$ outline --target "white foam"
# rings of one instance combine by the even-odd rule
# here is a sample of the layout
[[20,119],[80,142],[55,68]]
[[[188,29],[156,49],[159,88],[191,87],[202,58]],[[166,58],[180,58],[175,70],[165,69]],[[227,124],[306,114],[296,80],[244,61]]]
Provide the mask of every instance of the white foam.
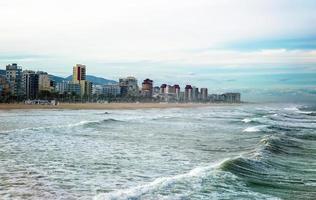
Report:
[[246,118],[242,120],[242,122],[247,123],[253,122],[252,121],[252,119]]
[[249,127],[243,130],[243,132],[258,132],[262,130],[262,128],[265,128],[267,126],[252,126],[254,127]]
[[291,111],[299,111],[298,107],[292,106],[294,107],[290,107],[284,108],[284,110]]
[[170,177],[164,177],[158,178],[152,182],[142,185],[131,188],[119,190],[107,193],[104,193],[96,195],[94,199],[97,200],[108,200],[125,199],[138,198],[143,195],[150,192],[150,191],[154,191],[158,189],[160,189],[173,184],[178,181],[185,179],[197,177],[201,177],[201,178],[205,176],[207,172],[218,167],[224,162],[228,160],[229,159],[225,159],[225,160],[210,166],[202,167],[198,167],[193,169],[187,173],[174,176]]
[[14,129],[10,130],[2,131],[0,133],[4,133],[21,132],[33,130],[42,130],[54,128],[65,128],[69,127],[68,128],[80,126],[91,123],[95,122],[99,122],[97,121],[79,121],[81,122],[71,124],[61,125],[46,126],[38,127],[30,127],[18,129]]
[[301,110],[297,107],[288,107],[290,108],[285,108],[285,110],[290,111],[295,111],[297,113],[306,114],[310,114],[313,112],[309,111],[303,111]]

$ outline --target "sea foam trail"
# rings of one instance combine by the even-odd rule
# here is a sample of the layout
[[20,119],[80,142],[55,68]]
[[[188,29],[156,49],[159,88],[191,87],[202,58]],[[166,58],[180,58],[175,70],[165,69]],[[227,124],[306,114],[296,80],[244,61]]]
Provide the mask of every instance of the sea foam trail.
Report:
[[170,186],[182,180],[184,180],[192,178],[201,178],[205,177],[208,173],[209,172],[218,168],[229,159],[226,159],[222,161],[209,166],[199,167],[197,167],[193,169],[187,173],[181,174],[175,176],[158,178],[152,182],[142,185],[131,188],[119,190],[107,193],[104,193],[96,195],[94,199],[97,200],[107,200],[128,199],[137,199],[141,197],[141,196],[150,192]]
[[268,126],[264,125],[259,125],[261,126],[257,126],[249,127],[243,130],[243,132],[256,132],[263,131],[261,130],[265,128]]
[[39,127],[32,127],[17,129],[1,131],[0,134],[6,134],[16,132],[34,131],[38,131],[50,129],[70,128],[90,125],[95,125],[108,123],[113,122],[120,122],[120,120],[113,119],[111,118],[107,118],[109,119],[95,120],[84,120],[77,123],[73,123],[62,125],[45,126]]

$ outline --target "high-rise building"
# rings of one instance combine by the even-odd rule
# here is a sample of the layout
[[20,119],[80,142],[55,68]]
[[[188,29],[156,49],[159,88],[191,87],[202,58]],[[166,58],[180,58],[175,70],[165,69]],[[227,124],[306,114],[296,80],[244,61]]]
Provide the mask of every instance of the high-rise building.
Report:
[[29,70],[24,70],[26,71],[23,71],[22,79],[24,91],[24,94],[27,99],[35,99],[38,97],[39,85],[39,75],[33,71]]
[[65,92],[69,92],[67,90],[69,82],[70,81],[64,81],[57,83],[56,88],[56,90],[57,90],[59,94],[64,94]]
[[76,64],[73,68],[73,79],[72,83],[75,84],[79,84],[81,88],[81,93],[80,91],[81,96],[87,95],[85,96],[91,96],[92,92],[92,83],[86,80],[86,66],[81,64]]
[[225,100],[224,101],[228,103],[239,103],[241,102],[241,98],[239,97],[241,97],[240,93],[226,93],[224,94],[223,95]]
[[206,101],[208,98],[208,89],[206,88],[201,88],[200,91],[201,96],[200,97],[202,98],[199,98],[203,101]]
[[10,92],[10,86],[8,81],[7,80],[6,76],[4,76],[0,75],[0,96],[9,96]]
[[139,90],[137,80],[135,77],[133,77],[129,76],[131,77],[121,78],[119,79],[119,83],[121,94],[121,96],[138,96],[139,94]]
[[185,90],[184,97],[184,101],[188,102],[192,101],[192,86],[190,85],[186,85]]
[[155,86],[153,89],[154,96],[155,95],[159,95],[160,89],[160,87],[159,86]]
[[22,80],[22,67],[17,65],[18,64],[14,63],[10,65],[7,65],[6,68],[6,77],[9,83],[10,87],[10,94],[13,96],[21,96],[23,95]]
[[192,89],[192,101],[198,101],[199,97],[199,89],[197,87],[193,86]]
[[160,94],[162,94],[162,95],[166,93],[166,90],[167,84],[162,84],[160,87]]
[[103,93],[106,97],[107,96],[115,97],[120,95],[120,88],[118,84],[110,84],[108,85],[103,85],[102,91],[102,95]]
[[174,85],[175,90],[176,100],[179,101],[180,99],[180,86],[177,84]]
[[48,91],[46,92],[51,92],[51,81],[49,77],[48,73],[44,72],[37,72],[38,76],[38,77],[39,92]]
[[166,94],[170,94],[175,95],[175,87],[170,85],[167,85],[165,92]]
[[73,83],[79,83],[80,85],[80,81],[85,81],[86,79],[86,66],[81,64],[76,64],[73,68]]
[[81,85],[78,83],[68,83],[66,88],[66,92],[69,94],[74,95],[84,96],[81,94],[82,90]]
[[153,80],[151,80],[147,78],[148,79],[145,79],[142,83],[142,96],[146,97],[150,97],[150,99],[153,95]]

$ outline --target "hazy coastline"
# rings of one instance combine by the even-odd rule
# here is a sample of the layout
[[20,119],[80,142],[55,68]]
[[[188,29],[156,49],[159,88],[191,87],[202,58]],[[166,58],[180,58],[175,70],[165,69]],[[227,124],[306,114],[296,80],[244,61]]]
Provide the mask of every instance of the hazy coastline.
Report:
[[23,109],[58,109],[81,110],[103,110],[110,109],[108,110],[127,109],[144,109],[149,108],[147,109],[154,108],[183,108],[206,107],[215,106],[230,105],[241,105],[239,104],[222,103],[220,104],[210,103],[204,104],[200,103],[59,103],[61,104],[55,106],[51,105],[32,105],[15,103],[11,104],[7,104],[1,103],[0,106],[0,110]]

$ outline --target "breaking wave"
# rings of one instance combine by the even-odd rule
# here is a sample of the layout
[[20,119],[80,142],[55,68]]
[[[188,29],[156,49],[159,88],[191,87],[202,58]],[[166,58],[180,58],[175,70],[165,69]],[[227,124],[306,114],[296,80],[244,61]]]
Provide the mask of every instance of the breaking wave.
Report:
[[264,125],[259,125],[257,126],[249,127],[243,130],[243,132],[259,132],[266,129],[268,126]]

